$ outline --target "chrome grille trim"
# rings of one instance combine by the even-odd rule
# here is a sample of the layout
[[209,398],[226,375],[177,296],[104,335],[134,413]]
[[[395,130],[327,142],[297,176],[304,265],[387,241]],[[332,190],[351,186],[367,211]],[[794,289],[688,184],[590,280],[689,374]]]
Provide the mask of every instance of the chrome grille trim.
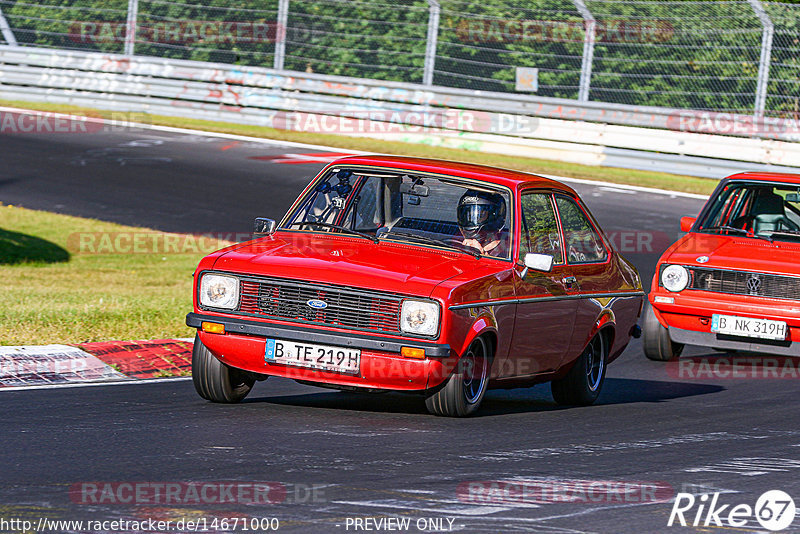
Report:
[[691,272],[691,280],[688,289],[693,289],[719,293],[754,296],[790,300],[800,300],[800,277],[743,271],[685,266]]
[[[396,294],[357,289],[347,287],[267,277],[239,276],[240,280],[241,299],[239,307],[235,314],[277,319],[295,322],[371,332],[408,335],[400,331],[401,302],[406,297]],[[310,300],[322,300],[328,305],[323,309],[315,309],[306,304]]]

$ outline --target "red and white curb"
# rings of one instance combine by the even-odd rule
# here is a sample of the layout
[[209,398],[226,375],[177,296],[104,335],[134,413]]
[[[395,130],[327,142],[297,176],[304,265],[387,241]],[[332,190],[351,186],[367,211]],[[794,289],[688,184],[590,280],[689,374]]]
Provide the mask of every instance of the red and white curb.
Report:
[[47,386],[95,383],[122,382],[128,383],[146,380],[185,377],[190,375],[191,365],[192,339],[167,339],[142,341],[120,341],[85,343],[73,346],[56,344],[40,346],[0,346],[0,390]]

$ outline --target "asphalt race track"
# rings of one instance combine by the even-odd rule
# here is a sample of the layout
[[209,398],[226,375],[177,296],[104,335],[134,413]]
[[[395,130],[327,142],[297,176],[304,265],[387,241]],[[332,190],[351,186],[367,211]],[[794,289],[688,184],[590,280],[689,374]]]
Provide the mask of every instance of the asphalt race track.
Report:
[[[715,527],[667,527],[673,499],[679,491],[698,495],[698,503],[684,514],[688,523],[694,521],[702,494],[719,493],[717,506],[754,505],[765,490],[783,489],[800,505],[800,405],[795,378],[698,374],[690,367],[650,362],[636,339],[611,367],[598,403],[593,407],[564,409],[554,405],[547,385],[520,390],[489,392],[477,417],[459,420],[429,416],[420,397],[391,394],[357,394],[314,388],[274,377],[258,385],[242,405],[216,405],[200,400],[187,379],[153,383],[0,392],[0,517],[33,520],[193,519],[197,520],[278,518],[281,532],[362,532],[389,518],[410,520],[407,531],[602,533],[706,532]],[[0,141],[0,202],[180,232],[247,232],[255,215],[278,217],[322,164],[314,150],[177,133],[130,130],[98,134],[4,135]],[[601,186],[575,186],[617,245],[636,263],[648,285],[658,254],[677,236],[679,216],[698,213],[702,200]],[[190,483],[233,484],[233,503],[131,499],[131,488],[146,482],[172,484],[184,492]],[[260,484],[270,487],[268,503],[252,504],[252,492],[237,496],[236,490]],[[690,346],[685,353],[693,363],[719,354]],[[752,516],[737,532],[765,532]],[[245,531],[229,523],[212,531]],[[785,532],[800,532],[798,518]]]

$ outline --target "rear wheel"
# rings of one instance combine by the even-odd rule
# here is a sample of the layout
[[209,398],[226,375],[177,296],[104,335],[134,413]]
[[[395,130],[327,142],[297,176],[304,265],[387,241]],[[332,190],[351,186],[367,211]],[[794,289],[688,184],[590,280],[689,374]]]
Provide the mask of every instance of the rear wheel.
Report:
[[197,393],[206,400],[223,403],[237,403],[244,399],[251,390],[255,380],[249,373],[228,366],[219,361],[203,344],[196,335],[192,357],[192,378]]
[[563,379],[552,381],[551,386],[551,391],[556,403],[563,405],[591,405],[598,397],[604,381],[606,370],[606,362],[608,349],[604,333],[598,333],[590,342],[578,358],[569,373]]
[[464,355],[460,358],[456,369],[447,380],[445,384],[429,394],[426,399],[426,406],[431,413],[439,416],[461,417],[476,413],[486,392],[492,358],[492,347],[483,337],[478,337],[472,342]]
[[674,342],[670,339],[668,329],[660,324],[649,301],[645,301],[643,336],[643,349],[647,358],[656,361],[670,361],[678,358],[685,345]]

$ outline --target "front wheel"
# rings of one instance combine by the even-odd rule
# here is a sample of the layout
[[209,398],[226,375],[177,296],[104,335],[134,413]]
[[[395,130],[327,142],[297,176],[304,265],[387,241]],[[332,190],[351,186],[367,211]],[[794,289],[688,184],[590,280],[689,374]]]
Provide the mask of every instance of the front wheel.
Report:
[[214,402],[227,403],[238,403],[246,397],[251,390],[255,380],[249,373],[228,366],[219,361],[205,346],[196,334],[192,356],[192,379],[197,393],[203,398]]
[[608,352],[605,337],[601,331],[592,339],[576,361],[572,368],[564,378],[551,382],[551,392],[556,402],[561,405],[584,406],[594,403],[598,396],[603,384],[606,372],[606,363]]
[[430,413],[442,416],[461,417],[473,414],[477,411],[486,392],[492,360],[492,347],[483,337],[479,337],[472,342],[464,355],[460,358],[456,369],[444,384],[428,395],[426,399],[426,406]]
[[673,342],[670,338],[668,329],[663,326],[658,320],[650,302],[646,301],[645,306],[643,324],[644,322],[642,343],[645,356],[649,359],[656,361],[670,361],[678,358],[684,348],[683,344]]

